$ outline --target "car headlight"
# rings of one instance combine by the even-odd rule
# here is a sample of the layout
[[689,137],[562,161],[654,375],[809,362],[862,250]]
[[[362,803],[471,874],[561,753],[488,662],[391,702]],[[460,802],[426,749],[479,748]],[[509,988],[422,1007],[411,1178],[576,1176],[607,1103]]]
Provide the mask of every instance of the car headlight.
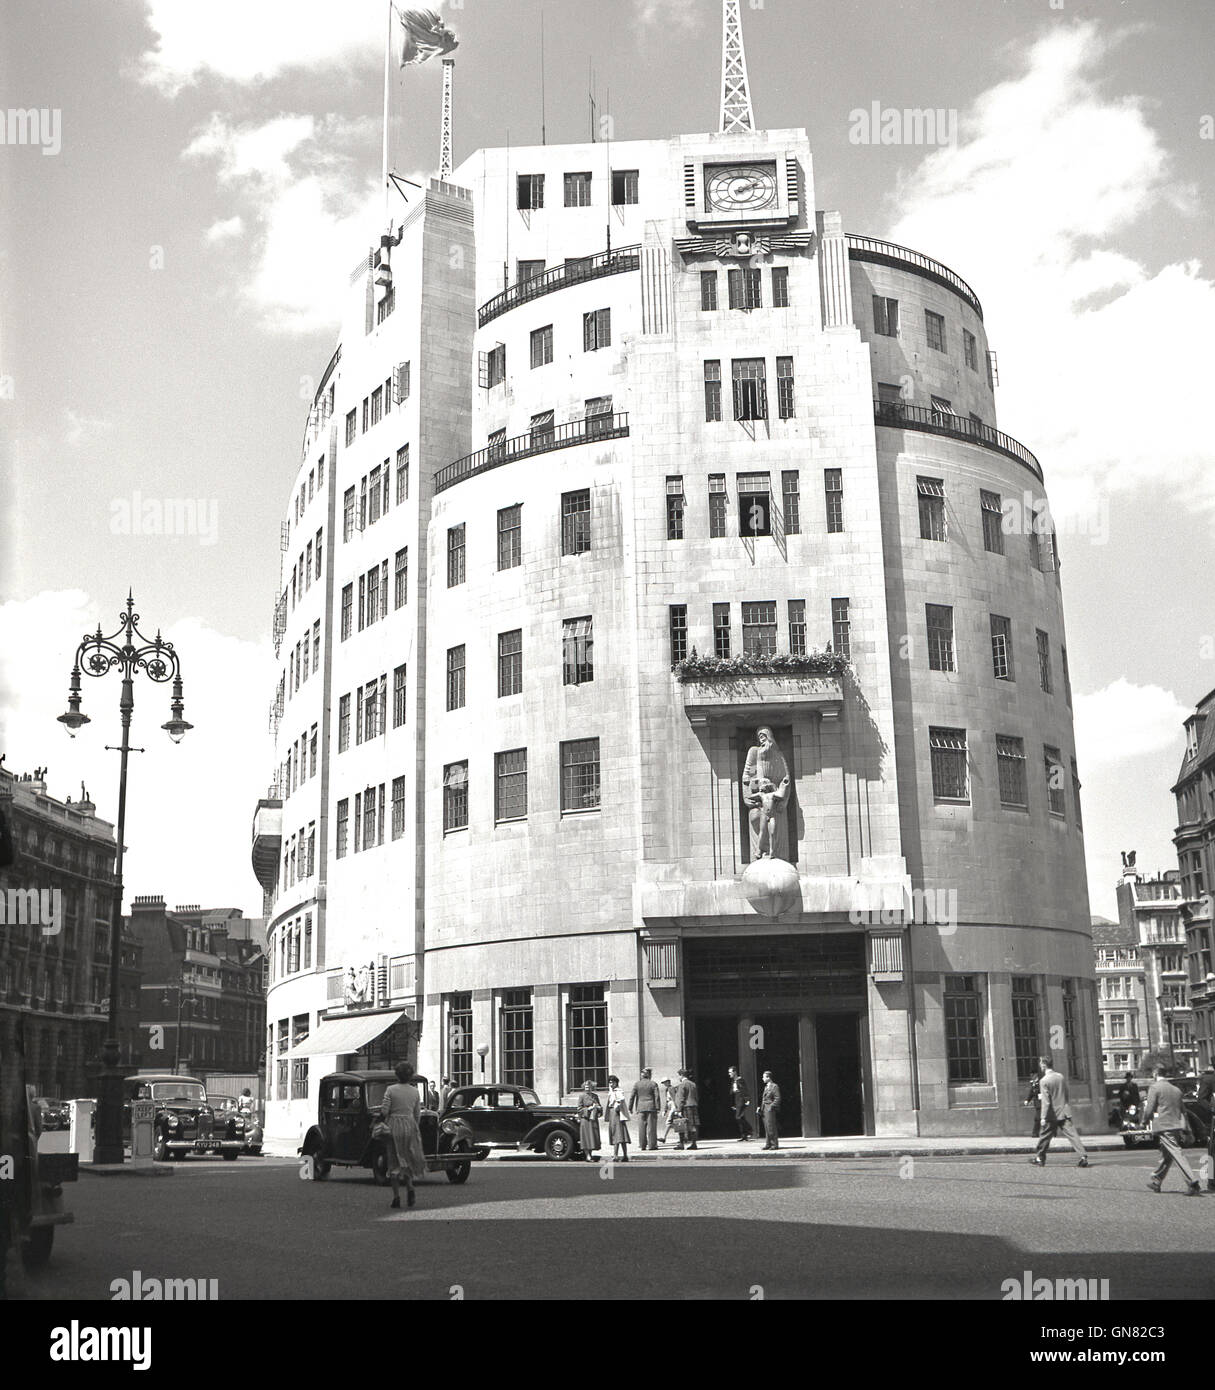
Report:
[[463,1129],[461,1122],[451,1119],[443,1121],[440,1125],[440,1129],[442,1133],[449,1135],[455,1135],[461,1133]]
[[166,1122],[167,1128],[175,1129],[179,1127],[180,1122],[178,1117],[174,1115],[168,1115]]

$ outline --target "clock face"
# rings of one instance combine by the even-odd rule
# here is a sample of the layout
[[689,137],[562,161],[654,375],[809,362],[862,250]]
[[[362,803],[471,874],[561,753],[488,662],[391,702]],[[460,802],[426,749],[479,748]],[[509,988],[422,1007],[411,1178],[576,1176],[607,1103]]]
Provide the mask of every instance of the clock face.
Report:
[[774,206],[777,198],[777,184],[775,163],[717,166],[705,170],[706,201],[709,210],[760,210]]

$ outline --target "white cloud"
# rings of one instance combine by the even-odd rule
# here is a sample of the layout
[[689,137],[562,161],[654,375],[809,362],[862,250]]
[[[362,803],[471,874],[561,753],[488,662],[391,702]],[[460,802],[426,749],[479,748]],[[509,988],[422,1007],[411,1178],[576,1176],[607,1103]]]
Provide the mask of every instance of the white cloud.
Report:
[[635,14],[638,23],[644,26],[669,23],[681,28],[689,29],[698,27],[704,8],[700,0],[633,0]]
[[960,272],[979,292],[1000,368],[1000,425],[1035,450],[1061,494],[1164,485],[1200,505],[1215,505],[1215,449],[1205,417],[1209,353],[1205,327],[1215,312],[1215,287],[1195,261],[1149,268],[1121,250],[1118,242],[1148,214],[1192,215],[1193,191],[1173,180],[1167,157],[1139,98],[1105,96],[1096,76],[1111,44],[1092,24],[1059,27],[1032,47],[1023,73],[985,92],[961,117],[959,144],[930,154],[898,186],[892,239],[939,257]]
[[1173,692],[1156,685],[1139,686],[1121,677],[1099,691],[1076,697],[1074,716],[1078,760],[1082,775],[1093,768],[1147,755],[1167,755],[1170,749],[1175,750],[1179,766],[1183,745],[1183,722],[1191,711],[1179,701]]
[[103,418],[87,416],[68,407],[65,411],[66,426],[64,434],[65,443],[74,448],[92,442],[109,432],[113,427],[113,423]]
[[[138,893],[162,893],[167,901],[241,907],[252,915],[261,916],[261,892],[250,867],[250,827],[255,806],[273,776],[273,750],[267,731],[267,709],[274,668],[270,645],[246,643],[214,630],[190,617],[165,627],[164,634],[182,657],[187,719],[196,726],[177,747],[159,727],[169,716],[170,686],[156,684],[142,674],[136,676],[132,743],[148,751],[130,755],[124,900]],[[100,622],[106,635],[117,629],[124,595],[116,592],[100,602],[79,590],[45,591],[27,600],[0,604],[0,652],[25,652],[19,682],[13,669],[0,675],[0,744],[9,771],[18,773],[48,764],[48,789],[53,796],[77,800],[84,780],[103,820],[116,820],[119,759],[103,745],[118,743],[119,675],[83,679],[83,710],[93,721],[71,740],[55,720],[66,707],[68,679],[78,642]],[[141,627],[155,635],[158,615],[150,598]]]
[[204,239],[211,244],[239,238],[244,233],[244,225],[243,220],[239,215],[215,222],[204,232]]

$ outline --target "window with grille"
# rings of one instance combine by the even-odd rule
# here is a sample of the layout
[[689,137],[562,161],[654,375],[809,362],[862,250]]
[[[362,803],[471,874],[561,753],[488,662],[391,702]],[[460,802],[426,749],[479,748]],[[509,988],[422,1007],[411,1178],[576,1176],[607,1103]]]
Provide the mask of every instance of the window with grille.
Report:
[[795,417],[795,389],[792,357],[778,357],[776,361],[777,371],[778,403],[778,419],[790,419]]
[[395,501],[398,506],[408,499],[409,491],[409,445],[404,445],[398,449],[396,457],[396,486]]
[[561,529],[561,555],[574,555],[584,553],[591,549],[591,500],[589,488],[562,494]]
[[930,398],[934,424],[947,422],[953,418],[957,418],[952,406],[952,402],[948,399],[934,395]]
[[592,176],[591,172],[575,172],[564,174],[564,203],[566,207],[580,207],[589,206],[591,202],[591,184]]
[[709,534],[711,538],[724,537],[727,533],[728,500],[724,473],[709,475],[708,487]]
[[772,270],[772,299],[773,307],[782,308],[789,306],[788,267],[775,266]]
[[551,324],[532,331],[530,337],[531,367],[534,369],[553,362],[553,328]]
[[982,489],[980,495],[984,547],[987,552],[1004,555],[1002,498],[1000,494]]
[[732,378],[734,418],[743,421],[767,419],[766,373],[764,358],[732,359]]
[[929,348],[944,353],[946,349],[945,321],[943,316],[930,310],[925,310],[926,335]]
[[800,475],[798,471],[783,471],[782,476],[782,486],[785,533],[791,535],[800,533]]
[[872,299],[873,308],[874,332],[879,335],[897,337],[899,326],[899,303],[896,299],[875,295]]
[[[1080,797],[1081,784],[1078,775],[1077,761],[1073,757],[1070,761],[1072,785],[1077,829],[1083,831]],[[1208,972],[1204,968],[1203,975]]]
[[343,536],[344,542],[348,542],[351,538],[354,528],[356,497],[356,491],[353,486],[345,490],[343,502]]
[[996,735],[997,764],[1000,801],[1002,805],[1026,809],[1028,805],[1026,774],[1026,760],[1023,740],[1019,737]]
[[345,752],[349,748],[350,726],[350,694],[345,694],[340,697],[339,704],[338,733],[338,754]]
[[1065,785],[1066,773],[1057,748],[1044,745],[1044,766],[1048,796],[1048,808],[1051,814],[1064,817],[1066,813],[1066,802]]
[[522,689],[522,629],[516,629],[498,634],[498,694],[500,698],[520,693]]
[[688,653],[687,605],[669,605],[669,622],[670,656],[672,665],[685,659]]
[[1033,977],[1013,975],[1011,982],[1011,998],[1015,1057],[1019,1080],[1027,1081],[1038,1074],[1038,1058],[1041,1052],[1039,1031],[1038,998]]
[[589,615],[563,620],[563,684],[568,685],[578,685],[589,682],[594,679],[592,619]]
[[347,413],[345,420],[345,443],[347,447],[351,446],[355,441],[357,433],[356,411],[353,409]]
[[465,672],[466,649],[463,643],[447,650],[446,693],[446,707],[448,711],[464,708],[466,695]]
[[954,643],[953,610],[951,606],[927,604],[926,609],[929,666],[931,670],[956,671]]
[[516,504],[499,510],[497,514],[497,537],[498,541],[497,566],[499,571],[519,566],[521,562],[521,504]]
[[844,531],[842,469],[824,469],[824,489],[826,520],[827,533],[840,533]]
[[720,422],[722,418],[721,383],[721,367],[720,360],[705,360],[704,366],[705,422]]
[[964,327],[962,331],[964,350],[964,357],[967,367],[976,372],[978,371],[977,346],[976,336]]
[[600,767],[599,738],[561,742],[561,813],[598,809],[600,805]]
[[500,1013],[501,1063],[500,1078],[505,1084],[530,1087],[534,1085],[534,1026],[532,993],[529,988],[505,990],[501,998]]
[[323,556],[323,528],[319,528],[316,533],[314,554],[315,552],[315,566],[314,577],[319,580],[322,574]]
[[639,170],[612,170],[612,204],[616,206],[637,204],[639,200]]
[[544,183],[545,175],[541,174],[521,174],[517,176],[517,208],[525,210],[531,210],[543,208],[544,204]]
[[962,729],[933,727],[929,731],[931,765],[934,799],[942,801],[964,802],[969,800],[966,730]]
[[309,747],[310,760],[309,777],[315,777],[317,770],[318,744],[318,726],[314,724],[310,732]]
[[394,841],[402,837],[405,829],[405,776],[398,776],[392,780],[391,837]]
[[394,668],[393,677],[393,727],[398,728],[406,722],[406,665],[402,664]]
[[990,633],[992,654],[993,674],[997,680],[1014,681],[1015,677],[1011,629],[1011,620],[1005,616],[990,614]]
[[452,993],[447,998],[447,1074],[455,1086],[471,1085],[473,1078],[473,1025],[471,992]]
[[701,299],[700,306],[702,311],[715,311],[718,307],[717,272],[713,270],[700,272],[700,281]]
[[730,309],[749,310],[762,307],[762,290],[761,271],[756,267],[730,268],[727,273],[728,281],[729,305]]
[[383,414],[383,387],[377,387],[373,392],[371,398],[371,416],[370,423],[373,427],[381,421]]
[[947,975],[944,980],[943,1009],[949,1082],[954,1084],[981,1083],[986,1079],[982,996],[974,975]]
[[567,1091],[578,1091],[587,1080],[600,1089],[607,1084],[608,1046],[608,1031],[606,989],[603,984],[570,986],[567,1011],[568,1049]]
[[792,655],[805,655],[807,648],[807,634],[805,612],[805,601],[801,599],[789,599],[788,604],[789,650]]
[[466,577],[465,564],[465,524],[463,523],[447,529],[447,587],[453,587],[464,582]]
[[380,565],[375,565],[368,571],[367,578],[366,609],[366,620],[368,627],[378,619],[380,605]]
[[713,614],[714,654],[719,659],[729,659],[731,650],[730,604],[726,603],[713,603]]
[[947,540],[944,484],[942,479],[917,476],[917,492],[921,539],[942,542]]
[[445,765],[443,783],[443,824],[444,832],[466,829],[468,825],[468,765],[466,760]]
[[832,648],[835,653],[850,660],[850,603],[848,598],[833,598],[831,602],[832,620]]
[[742,614],[743,655],[748,657],[772,655],[776,650],[777,630],[776,601],[771,601],[743,602]]
[[407,591],[408,573],[408,549],[406,547],[396,551],[394,559],[394,609],[399,609],[406,604],[408,595]]
[[584,351],[594,351],[609,346],[611,342],[611,312],[609,308],[602,308],[583,314],[584,340]]
[[516,749],[495,754],[495,823],[527,818],[527,749]]
[[682,477],[667,476],[666,481],[666,520],[668,540],[680,540],[684,538],[684,523],[685,497]]
[[1052,693],[1052,682],[1049,643],[1049,638],[1047,633],[1041,630],[1036,630],[1036,640],[1041,690],[1045,693]]
[[345,857],[347,850],[349,814],[349,799],[340,799],[337,806],[335,857],[339,859]]

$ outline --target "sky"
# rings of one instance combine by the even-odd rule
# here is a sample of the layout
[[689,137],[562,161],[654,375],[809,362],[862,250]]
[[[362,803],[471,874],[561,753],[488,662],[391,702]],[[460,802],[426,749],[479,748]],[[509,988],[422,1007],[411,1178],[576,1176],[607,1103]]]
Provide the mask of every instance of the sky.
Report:
[[[130,587],[146,634],[173,640],[182,658],[190,733],[179,747],[165,737],[169,690],[138,678],[127,827],[126,892],[261,912],[249,858],[252,810],[271,779],[272,610],[281,585],[278,539],[311,396],[335,344],[340,293],[378,228],[385,0],[107,0],[9,0],[0,57],[0,585],[0,749],[11,772],[48,766],[51,794],[76,798],[84,781],[104,818],[117,815],[118,678],[84,682],[89,726],[71,741],[57,724],[77,643],[99,625],[113,633]],[[1215,7],[1200,0],[743,0],[742,13],[756,125],[809,130],[818,207],[841,209],[846,229],[905,243],[943,260],[978,290],[999,368],[998,422],[1042,461],[1059,537],[1093,913],[1113,917],[1120,850],[1137,849],[1142,869],[1175,867],[1173,798],[1186,714],[1215,683],[1215,436],[1206,425],[1215,298],[1215,90],[1209,82]],[[440,9],[456,32],[455,163],[481,147],[540,142],[542,9],[544,119],[550,144],[587,139],[591,89],[617,140],[716,130],[720,74],[719,0],[449,0]],[[394,73],[390,129],[393,167],[415,180],[437,167],[440,72],[436,63]],[[943,145],[857,143],[857,116],[874,105],[955,112],[956,138]],[[170,506],[162,533],[134,524],[149,501]],[[45,113],[32,133],[12,117],[29,108]]]

